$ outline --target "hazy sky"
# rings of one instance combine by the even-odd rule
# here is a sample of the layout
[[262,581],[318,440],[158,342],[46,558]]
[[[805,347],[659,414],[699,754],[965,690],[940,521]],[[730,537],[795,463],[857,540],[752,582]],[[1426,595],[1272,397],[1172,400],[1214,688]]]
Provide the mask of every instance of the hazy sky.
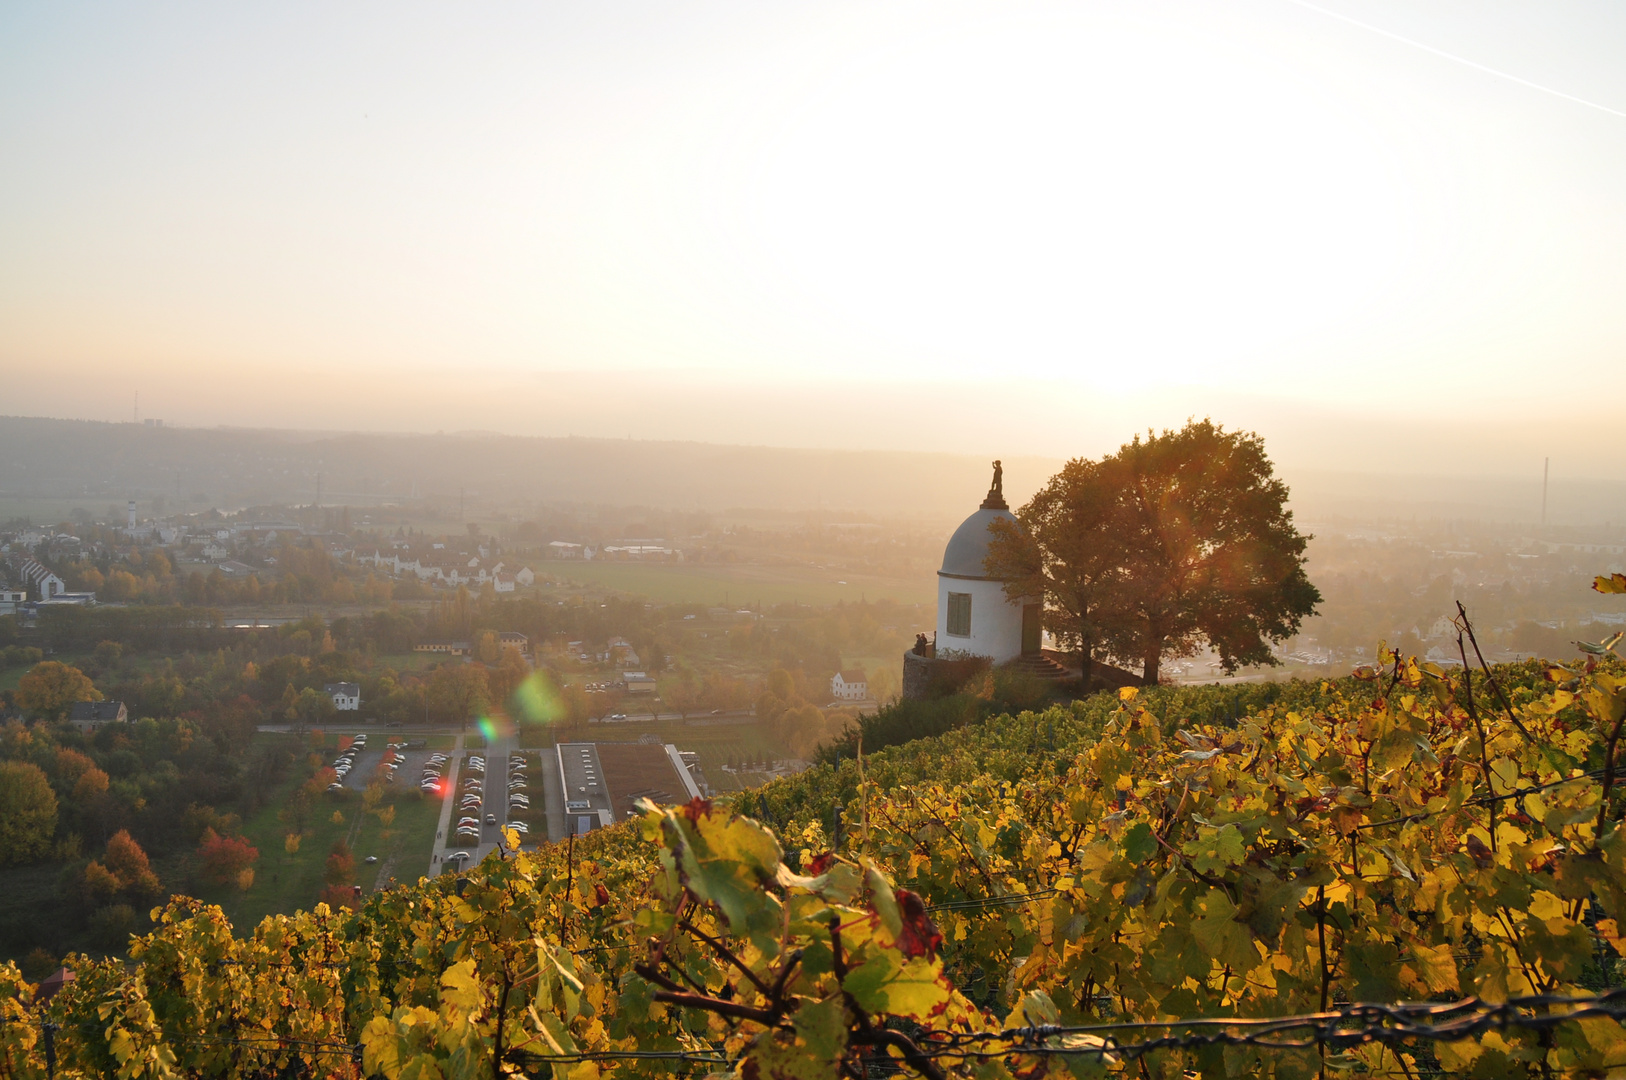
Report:
[[143,414],[189,423],[566,433],[1065,454],[1106,450],[1134,430],[1200,413],[1259,430],[1304,465],[1527,472],[1553,453],[1573,472],[1618,477],[1626,351],[1626,4],[1234,0],[1223,3],[890,3],[74,4],[0,4],[0,413],[128,419],[138,389]]

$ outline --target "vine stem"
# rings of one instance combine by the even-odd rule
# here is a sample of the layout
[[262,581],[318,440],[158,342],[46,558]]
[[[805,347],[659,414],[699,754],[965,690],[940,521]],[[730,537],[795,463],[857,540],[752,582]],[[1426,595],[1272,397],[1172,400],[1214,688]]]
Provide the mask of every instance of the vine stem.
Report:
[[[1460,627],[1466,632],[1469,642],[1475,650],[1476,656],[1488,682],[1507,714],[1508,718],[1527,740],[1533,743],[1537,742],[1534,735],[1526,728],[1516,715],[1510,702],[1482,654],[1472,627],[1462,603],[1458,600],[1457,605],[1459,613]],[[1464,666],[1466,671],[1466,661],[1464,657]],[[1459,633],[1459,649],[1461,644]]]
[[559,931],[559,940],[562,946],[566,941],[566,912],[573,883],[573,863],[574,831],[567,838],[567,878],[564,894],[560,900]]
[[1595,828],[1594,842],[1601,841],[1604,826],[1606,822],[1610,796],[1616,777],[1616,751],[1626,720],[1626,714],[1616,721],[1608,739],[1598,818]]

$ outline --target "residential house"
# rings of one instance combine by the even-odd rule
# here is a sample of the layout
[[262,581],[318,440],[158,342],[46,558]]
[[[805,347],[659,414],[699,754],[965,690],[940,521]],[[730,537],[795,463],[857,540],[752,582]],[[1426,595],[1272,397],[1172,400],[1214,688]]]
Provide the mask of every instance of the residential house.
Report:
[[18,568],[25,582],[32,590],[38,600],[47,601],[56,596],[67,592],[66,583],[57,575],[35,559],[30,557],[23,560]]
[[609,639],[607,647],[609,660],[619,666],[637,668],[642,666],[642,662],[631,643],[622,637],[616,636]]
[[516,588],[516,582],[513,575],[499,572],[493,575],[492,580],[493,589],[497,593],[513,593]]
[[115,701],[99,701],[73,703],[67,720],[82,733],[89,733],[107,723],[128,723],[129,719],[127,709],[123,702]]
[[0,615],[15,615],[26,601],[27,595],[25,590],[0,589]]
[[558,559],[577,559],[583,557],[583,545],[561,541],[553,541],[548,544],[548,553],[551,558]]
[[514,578],[517,583],[522,586],[529,587],[535,585],[535,573],[527,566],[522,566],[519,570],[514,573]]
[[523,655],[529,651],[529,640],[527,635],[519,632],[509,631],[497,634],[499,649],[515,649]]
[[831,694],[837,701],[860,701],[868,697],[867,676],[862,670],[850,669],[837,672],[831,679]]
[[350,682],[324,684],[324,692],[330,696],[336,709],[340,711],[358,711],[360,706],[361,689],[358,683]]

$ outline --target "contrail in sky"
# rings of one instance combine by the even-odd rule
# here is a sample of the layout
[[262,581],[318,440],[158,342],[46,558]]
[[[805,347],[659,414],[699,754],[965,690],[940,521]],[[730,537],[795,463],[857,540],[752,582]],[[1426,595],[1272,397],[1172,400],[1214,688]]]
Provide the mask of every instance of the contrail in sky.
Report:
[[1415,48],[1468,67],[1556,97],[1604,112],[1617,117],[1626,118],[1625,112],[1545,86],[1445,51],[1335,11],[1321,7],[1306,0],[1288,0],[1297,5]]

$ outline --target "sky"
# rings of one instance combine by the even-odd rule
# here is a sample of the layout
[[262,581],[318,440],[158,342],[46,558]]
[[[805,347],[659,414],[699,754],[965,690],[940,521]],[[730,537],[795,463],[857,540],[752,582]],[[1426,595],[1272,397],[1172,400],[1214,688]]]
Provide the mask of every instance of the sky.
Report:
[[1534,475],[1548,456],[1563,475],[1620,479],[1621,402],[1626,399],[1626,7],[1615,3],[1362,0],[1086,3],[616,3],[4,4],[0,25],[0,413],[331,429],[496,431],[1069,456],[1107,452],[1134,432],[1200,415],[1262,432],[1278,460],[1313,469]]

